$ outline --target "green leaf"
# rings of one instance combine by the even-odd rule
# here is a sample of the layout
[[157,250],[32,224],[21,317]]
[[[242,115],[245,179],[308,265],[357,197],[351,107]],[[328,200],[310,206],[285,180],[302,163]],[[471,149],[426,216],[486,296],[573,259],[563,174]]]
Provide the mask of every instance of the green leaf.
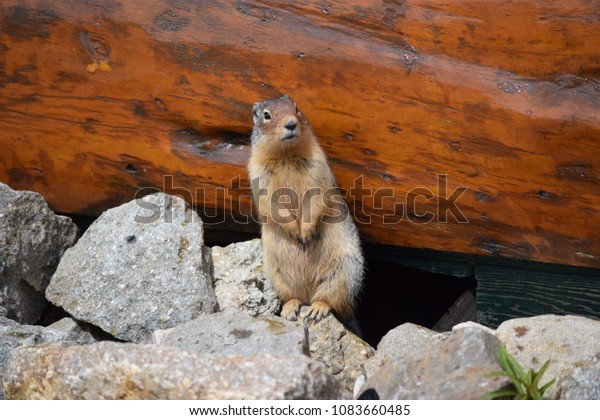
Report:
[[498,350],[498,356],[501,367],[502,366],[506,371],[509,367],[506,357],[507,353],[506,354],[506,349],[504,345],[500,345],[499,349]]
[[513,376],[509,373],[505,371],[495,371],[485,375],[488,378],[498,377],[501,376],[511,377]]
[[491,400],[496,399],[507,397],[514,397],[518,394],[513,390],[498,390],[496,391],[490,392],[484,395],[481,399],[487,400]]
[[500,344],[498,351],[498,358],[503,370],[491,372],[485,376],[489,378],[502,376],[510,378],[514,386],[515,390],[509,390],[503,389],[486,394],[482,399],[492,399],[510,397],[520,400],[529,399],[544,399],[543,394],[548,388],[554,384],[556,378],[549,382],[540,389],[537,388],[540,380],[546,371],[550,363],[549,359],[537,372],[531,368],[526,372],[514,357],[508,353],[504,344]]
[[533,382],[532,385],[537,388],[540,380],[546,371],[550,363],[550,360],[547,360],[544,364],[536,374]]
[[510,364],[513,370],[516,374],[520,381],[524,383],[527,383],[527,376],[525,372],[518,362],[514,357],[507,353],[506,355],[508,363]]
[[510,362],[508,358],[508,354],[503,354],[503,355],[500,359],[500,364],[506,373],[508,373],[508,377],[513,379],[514,380],[518,380],[519,378],[516,371],[515,370]]
[[539,391],[541,393],[542,397],[543,395],[548,388],[549,388],[555,383],[556,379],[555,377],[554,379],[553,379],[542,387]]
[[537,400],[541,400],[543,399],[542,394],[537,390],[538,389],[534,387],[532,388],[531,388],[529,393],[532,398],[533,399]]

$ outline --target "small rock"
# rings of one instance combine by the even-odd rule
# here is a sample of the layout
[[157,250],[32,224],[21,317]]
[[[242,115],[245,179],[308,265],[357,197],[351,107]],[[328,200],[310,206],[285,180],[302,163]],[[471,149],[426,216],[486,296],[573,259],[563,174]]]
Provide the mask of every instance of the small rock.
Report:
[[236,310],[230,309],[223,312],[205,315],[167,330],[158,330],[153,333],[154,343],[177,347],[197,353],[207,353],[225,355],[245,355],[265,353],[286,355],[301,354],[308,355],[308,342],[305,327],[273,315],[268,315],[254,318],[246,313]]
[[467,321],[465,322],[459,323],[452,327],[453,332],[463,328],[477,328],[482,330],[491,334],[495,334],[495,330],[492,329],[488,327],[472,321]]
[[69,317],[65,317],[48,326],[47,328],[52,330],[64,332],[80,338],[83,342],[92,343],[96,341],[94,337],[87,327],[87,325],[81,325],[76,321]]
[[228,308],[235,308],[246,312],[253,316],[277,313],[281,305],[271,281],[266,276],[263,266],[263,251],[260,239],[255,239],[250,241],[235,243],[223,248],[216,246],[212,248],[214,287],[217,300],[221,309]]
[[0,306],[6,316],[21,323],[32,324],[39,320],[40,316],[47,304],[44,292],[64,252],[76,242],[78,234],[77,226],[67,217],[55,215],[49,208],[42,196],[37,193],[28,191],[15,191],[0,182]]
[[62,307],[75,318],[97,326],[113,336],[126,341],[146,342],[151,340],[151,331],[169,328],[205,313],[215,312],[218,308],[212,285],[209,253],[204,246],[202,221],[181,198],[159,193],[135,200],[105,212],[91,225],[76,245],[65,253],[46,291],[46,297],[54,304]]
[[[548,359],[551,363],[540,382],[540,387],[554,378],[560,383],[560,377],[573,376],[575,367],[589,363],[600,356],[600,321],[578,316],[543,315],[534,317],[513,319],[503,322],[496,331],[496,335],[506,346],[508,352],[527,370],[531,368],[538,370]],[[544,397],[551,399],[556,398],[561,392],[561,388],[556,383],[545,392]]]
[[[495,391],[508,385],[509,379],[500,377],[486,378],[487,374],[500,369],[497,357],[499,342],[495,336],[477,328],[463,328],[449,335],[431,336],[425,332],[417,332],[416,337],[424,346],[415,345],[410,352],[399,349],[399,356],[395,358],[388,352],[387,361],[374,372],[370,372],[366,381],[361,390],[361,394],[374,392],[382,399],[479,399],[488,392]],[[414,327],[407,328],[415,332]]]
[[68,342],[80,344],[93,342],[75,334],[51,329],[39,326],[22,325],[10,319],[0,317],[0,399],[3,398],[2,378],[5,370],[5,365],[11,350],[21,346],[27,346],[40,343],[57,342]]
[[4,382],[7,399],[204,399],[334,399],[339,397],[339,385],[321,364],[303,355],[271,355],[267,354],[244,356],[203,355],[165,346],[142,344],[102,342],[84,346],[46,345],[23,347],[13,350],[6,367]]
[[[352,398],[356,380],[364,373],[363,365],[374,353],[373,348],[368,344],[345,328],[333,315],[329,314],[317,324],[307,324],[310,355],[313,359],[320,361],[327,367],[328,371],[340,381],[346,398]],[[308,307],[302,307],[301,318],[306,315]]]

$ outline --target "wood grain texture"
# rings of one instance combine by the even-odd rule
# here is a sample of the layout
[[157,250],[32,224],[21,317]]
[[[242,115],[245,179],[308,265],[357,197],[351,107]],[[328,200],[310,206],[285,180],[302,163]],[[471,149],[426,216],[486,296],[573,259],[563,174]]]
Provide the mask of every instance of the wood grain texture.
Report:
[[477,322],[477,311],[476,307],[477,303],[475,294],[475,290],[468,290],[463,293],[452,305],[440,319],[431,329],[434,331],[439,332],[452,331],[452,328],[458,324],[470,321]]
[[504,321],[509,319],[547,314],[565,315],[570,314],[598,318],[600,311],[600,276],[571,274],[481,264],[476,266],[475,275],[477,282],[477,321],[494,329]]
[[[140,189],[150,187],[178,193],[201,207],[248,214],[251,208],[246,171],[252,102],[288,93],[315,127],[340,186],[355,193],[348,197],[367,242],[600,268],[600,213],[598,169],[600,165],[600,3],[587,1],[488,1],[460,0],[442,3],[431,0],[330,1],[326,2],[149,0],[143,3],[123,0],[3,0],[0,9],[0,180],[14,188],[40,191],[56,211],[93,215],[133,198]],[[454,202],[468,223],[460,223],[447,210]],[[374,194],[361,196],[357,180]],[[404,204],[405,218],[391,217]],[[467,188],[462,195],[451,195],[458,188]]]

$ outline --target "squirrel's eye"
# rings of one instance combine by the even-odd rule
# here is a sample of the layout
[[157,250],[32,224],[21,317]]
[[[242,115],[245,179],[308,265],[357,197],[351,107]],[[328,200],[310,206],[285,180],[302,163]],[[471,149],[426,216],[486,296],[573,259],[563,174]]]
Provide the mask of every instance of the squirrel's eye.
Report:
[[268,111],[264,111],[264,114],[263,115],[265,120],[271,120],[271,115]]

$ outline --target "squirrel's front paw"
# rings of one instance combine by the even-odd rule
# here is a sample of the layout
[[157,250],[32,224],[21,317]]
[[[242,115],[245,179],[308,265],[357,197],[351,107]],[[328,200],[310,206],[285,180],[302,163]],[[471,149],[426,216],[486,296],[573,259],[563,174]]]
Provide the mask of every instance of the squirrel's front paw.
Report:
[[310,305],[308,312],[305,317],[305,319],[308,323],[312,323],[314,324],[320,321],[330,313],[331,309],[330,305],[324,302],[320,301],[315,301]]
[[291,299],[284,304],[280,315],[284,318],[291,321],[295,321],[298,317],[300,311],[301,303],[298,299]]
[[317,227],[312,226],[314,227],[303,227],[299,233],[296,237],[296,240],[305,246],[311,241],[315,240],[319,237],[319,233],[316,228]]

